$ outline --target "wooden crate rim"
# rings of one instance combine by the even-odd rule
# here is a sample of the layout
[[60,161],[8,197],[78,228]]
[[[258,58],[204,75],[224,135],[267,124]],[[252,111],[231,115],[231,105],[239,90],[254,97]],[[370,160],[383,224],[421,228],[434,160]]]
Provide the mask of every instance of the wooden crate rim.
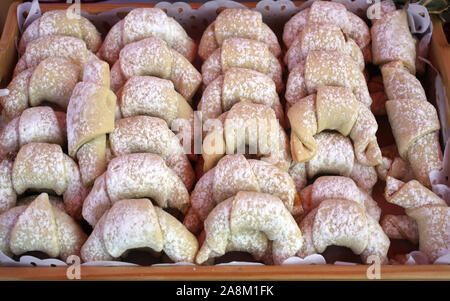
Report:
[[[81,267],[81,280],[184,280],[203,281],[234,280],[238,281],[247,280],[261,281],[266,280],[294,281],[303,280],[372,280],[367,277],[367,270],[369,266],[361,265],[350,266],[314,265],[288,266],[240,266],[182,266],[148,267]],[[382,265],[380,270],[381,280],[450,280],[450,265]],[[67,267],[5,267],[0,269],[0,280],[67,280]]]

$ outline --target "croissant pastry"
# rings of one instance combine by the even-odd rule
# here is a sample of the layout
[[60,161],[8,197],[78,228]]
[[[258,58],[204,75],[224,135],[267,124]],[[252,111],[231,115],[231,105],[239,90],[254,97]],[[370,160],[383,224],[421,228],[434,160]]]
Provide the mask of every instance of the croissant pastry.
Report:
[[385,197],[388,202],[398,205],[406,209],[406,214],[416,221],[419,235],[419,250],[427,255],[429,259],[433,262],[438,258],[442,256],[450,253],[450,207],[447,206],[446,202],[416,180],[412,180],[407,183],[388,177],[386,181],[385,193]]
[[49,57],[41,62],[34,68],[27,69],[14,77],[7,87],[10,93],[8,95],[0,97],[0,103],[3,108],[3,115],[7,121],[19,116],[24,110],[31,106],[38,106],[44,101],[52,103],[63,110],[66,110],[72,93],[75,86],[81,78],[79,66],[75,64],[69,59],[61,57]]
[[390,100],[401,99],[417,99],[423,101],[428,101],[424,90],[419,80],[412,74],[409,71],[401,61],[397,60],[388,63],[382,66],[381,69],[383,80],[384,89],[388,99]]
[[355,96],[357,100],[369,108],[372,102],[364,75],[359,69],[351,57],[347,54],[337,51],[309,51],[305,60],[302,61],[292,69],[287,80],[285,97],[290,107],[302,98],[307,96],[316,92],[320,86],[328,86],[347,87]]
[[173,262],[193,262],[198,249],[198,242],[194,235],[189,232],[176,218],[167,213],[159,207],[153,206],[149,199],[125,199],[117,202],[109,209],[107,210],[96,225],[93,231],[81,249],[81,256],[84,262],[114,260],[124,255],[127,250],[138,248],[150,248],[157,252],[164,251]]
[[314,23],[320,23],[337,25],[344,33],[348,34],[350,38],[356,42],[360,49],[364,49],[370,42],[370,32],[368,27],[363,20],[351,12],[341,3],[325,1],[315,1],[310,8],[303,9],[295,15],[285,24],[283,34],[283,40],[286,46],[290,48],[296,37],[304,30],[305,26]]
[[100,47],[102,43],[101,36],[94,25],[87,19],[79,15],[76,17],[70,17],[67,10],[53,10],[44,13],[41,17],[31,23],[23,33],[19,43],[19,53],[22,54],[25,52],[28,43],[42,36],[54,35],[69,36],[83,40],[89,50],[95,53]]
[[376,168],[378,175],[381,180],[385,181],[388,176],[398,179],[404,182],[407,182],[415,178],[414,173],[411,167],[407,161],[401,158],[398,152],[397,148],[395,144],[381,148],[381,151],[383,156],[383,160],[382,164],[378,165]]
[[84,200],[82,214],[85,220],[92,226],[96,225],[103,214],[114,204],[120,200],[131,198],[139,198],[148,197],[155,201],[162,208],[171,208],[178,209],[181,213],[185,214],[189,206],[189,194],[185,186],[182,181],[173,170],[168,167],[161,156],[155,154],[145,153],[137,153],[119,156],[112,159],[109,163],[106,172],[96,179],[92,189]]
[[90,186],[98,176],[99,176],[106,170],[106,135],[114,130],[114,126],[116,102],[116,96],[109,88],[108,82],[109,74],[109,67],[107,63],[99,60],[90,63],[86,69],[83,81],[77,84],[74,89],[67,110],[67,126],[68,152],[71,157],[76,158],[79,164],[83,183],[86,186]]
[[291,134],[291,150],[293,158],[295,162],[306,162],[312,159],[317,153],[318,146],[313,136],[324,130],[336,130],[345,136],[349,136],[353,141],[356,158],[360,163],[366,166],[375,166],[381,163],[381,152],[378,145],[376,137],[376,133],[378,125],[370,109],[358,102],[349,89],[343,87],[321,86],[317,88],[317,94],[311,95],[302,99],[290,108],[287,114],[292,129]]
[[21,146],[31,142],[43,142],[64,145],[66,136],[66,113],[55,111],[51,108],[47,106],[40,106],[25,109],[18,118],[17,117],[8,123],[0,132],[0,159],[4,159],[6,157],[10,157],[14,158]]
[[257,260],[261,260],[271,246],[273,264],[279,265],[286,259],[294,255],[301,248],[303,241],[302,235],[295,221],[281,200],[275,196],[268,194],[256,192],[247,192],[241,191],[234,196],[218,204],[210,213],[205,221],[205,227],[206,237],[196,257],[196,263],[200,264],[231,251],[245,251],[251,253]]
[[191,62],[194,60],[196,53],[196,44],[187,34],[181,25],[174,19],[166,15],[164,11],[158,8],[137,8],[132,10],[126,15],[124,19],[115,24],[108,33],[97,55],[102,59],[112,64],[118,60],[121,49],[127,44],[151,37],[156,37],[165,41],[167,45],[182,55]]
[[109,136],[109,140],[111,151],[113,156],[119,156],[134,153],[152,153],[157,154],[163,158],[166,165],[176,173],[183,182],[186,188],[190,191],[195,181],[195,175],[189,160],[185,154],[184,150],[176,136],[168,127],[165,121],[159,118],[144,116],[135,116],[117,120],[114,131]]
[[185,148],[190,151],[190,146],[194,140],[193,131],[193,124],[194,120],[193,111],[189,104],[175,89],[172,81],[150,76],[132,76],[117,93],[117,98],[116,119],[136,116],[141,115],[155,117],[163,119],[172,131],[176,133]]
[[52,57],[63,57],[69,59],[83,70],[86,63],[98,59],[96,55],[87,49],[87,47],[83,40],[69,36],[51,35],[46,35],[35,39],[34,41],[28,43],[24,54],[20,58],[14,70],[13,75],[14,77],[29,68],[34,68],[47,58]]
[[313,184],[309,185],[300,191],[300,196],[305,214],[316,208],[324,201],[330,199],[340,199],[353,201],[359,204],[364,209],[367,214],[377,221],[380,221],[381,210],[376,201],[365,191],[356,185],[356,184],[351,178],[339,176],[323,176],[316,179]]
[[416,42],[411,33],[408,24],[407,15],[406,10],[402,9],[384,14],[381,19],[375,20],[371,28],[372,44],[372,49],[373,63],[377,65],[382,65],[399,59],[405,66],[411,74],[415,74],[416,69],[415,65],[416,57]]
[[17,255],[21,255],[27,252],[36,251],[44,252],[51,257],[58,257],[65,261],[71,255],[80,255],[80,250],[87,237],[76,221],[56,206],[52,205],[47,194],[43,193],[37,197],[28,205],[24,205],[12,208],[0,215],[0,250],[8,256]]
[[[236,194],[240,191],[250,191],[267,193],[276,196],[282,200],[289,212],[295,215],[300,214],[302,210],[296,190],[292,179],[287,172],[283,171],[275,166],[263,161],[251,159],[246,159],[243,155],[238,154],[234,155],[228,155],[219,160],[216,166],[203,175],[197,183],[191,195],[190,202],[192,206],[190,212],[185,218],[184,223],[189,230],[194,233],[199,231],[195,224],[190,224],[192,220],[198,219],[202,222],[206,219],[208,215],[217,204]],[[195,214],[197,218],[190,216]]]
[[386,108],[389,120],[400,156],[410,164],[416,178],[427,187],[431,187],[429,173],[433,170],[438,170],[442,168],[442,154],[440,146],[438,133],[440,125],[436,110],[432,104],[427,101],[416,99],[399,99],[395,100],[390,100],[386,102]]
[[133,76],[145,75],[154,76],[165,79],[170,79],[173,83],[175,88],[186,100],[190,101],[200,85],[202,80],[201,75],[189,61],[178,52],[168,47],[166,42],[156,37],[150,37],[124,46],[120,53],[119,58],[113,66],[111,70],[111,89],[116,92],[123,86],[125,82]]
[[15,206],[17,199],[17,195],[13,187],[11,177],[13,162],[8,159],[0,161],[0,214]]
[[224,41],[229,38],[243,38],[263,42],[268,45],[269,49],[276,58],[281,54],[281,49],[276,36],[273,32],[262,20],[262,16],[260,12],[239,8],[227,8],[221,12],[213,23],[208,26],[204,32],[200,41],[198,52],[199,56],[205,61],[217,48],[221,47]]
[[223,43],[221,47],[217,49],[206,59],[201,68],[203,81],[204,85],[208,85],[218,77],[231,68],[239,68],[250,69],[265,74],[273,80],[279,93],[283,89],[284,85],[282,78],[282,67],[279,61],[270,51],[268,47],[265,43],[254,40],[239,38],[227,38]]
[[381,226],[382,226],[383,230],[389,238],[396,239],[406,239],[410,241],[414,244],[418,244],[419,240],[419,234],[417,225],[416,221],[412,218],[406,215],[385,215],[380,222]]
[[292,70],[296,65],[305,60],[309,51],[315,51],[319,50],[330,51],[336,51],[348,54],[359,68],[362,72],[365,67],[363,54],[357,44],[351,38],[347,38],[338,25],[331,23],[308,23],[296,37],[289,48],[284,58],[284,62],[287,64],[288,70]]
[[308,179],[313,179],[316,175],[325,174],[333,175],[332,174],[349,177],[356,182],[357,186],[361,188],[365,191],[370,192],[378,180],[377,171],[374,167],[370,167],[362,165],[356,160],[353,146],[350,139],[338,133],[330,132],[322,132],[314,136],[318,146],[318,150],[316,155],[309,162],[299,163],[292,161],[289,172],[294,181],[297,191],[301,191],[306,185]]
[[302,258],[312,254],[324,252],[328,246],[335,245],[349,248],[356,254],[360,255],[363,262],[368,263],[369,256],[373,255],[378,256],[382,263],[387,263],[387,253],[390,245],[390,241],[377,221],[371,215],[367,214],[362,206],[355,201],[347,199],[331,199],[324,200],[303,219],[299,225],[304,237],[304,244],[296,255]]
[[21,147],[12,165],[8,160],[4,161],[0,164],[2,195],[9,197],[1,202],[8,204],[2,209],[8,209],[15,204],[18,195],[23,194],[26,190],[45,191],[51,190],[58,195],[63,195],[65,211],[74,218],[81,219],[81,208],[84,198],[87,193],[86,188],[82,185],[79,170],[77,164],[68,156],[62,152],[61,146],[55,144],[31,142]]
[[264,104],[272,107],[281,123],[284,119],[284,112],[278,96],[274,82],[267,76],[256,71],[240,68],[230,68],[224,75],[217,78],[207,86],[198,105],[198,109],[202,114],[202,118],[205,120],[217,118],[222,113],[230,110],[232,106],[243,99],[249,100],[254,103]]
[[232,154],[237,153],[242,154],[247,153],[261,157],[261,160],[272,164],[286,171],[288,170],[290,163],[290,158],[288,140],[284,131],[281,127],[276,118],[273,109],[265,105],[252,103],[248,101],[244,100],[232,106],[229,112],[223,113],[212,125],[206,124],[204,125],[210,129],[203,141],[202,150],[202,155],[204,162],[203,170],[205,172],[213,168],[220,159],[226,154]]

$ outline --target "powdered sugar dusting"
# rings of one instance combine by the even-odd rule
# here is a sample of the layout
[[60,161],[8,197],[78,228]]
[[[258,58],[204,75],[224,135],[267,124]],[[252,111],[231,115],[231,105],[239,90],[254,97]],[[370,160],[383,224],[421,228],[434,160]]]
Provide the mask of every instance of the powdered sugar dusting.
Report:
[[36,106],[45,100],[56,104],[61,108],[65,110],[69,102],[73,90],[76,84],[79,80],[81,71],[80,67],[73,63],[69,59],[62,57],[50,57],[43,60],[36,68],[31,76],[28,88],[29,102],[31,106]]
[[130,198],[150,197],[156,201],[161,207],[171,207],[176,208],[183,212],[185,206],[189,204],[189,195],[184,185],[179,177],[170,169],[165,164],[162,158],[154,154],[138,153],[119,156],[110,161],[106,175],[106,185],[109,197],[113,203],[119,200]]
[[27,68],[32,68],[37,66],[43,60],[50,57],[63,57],[68,58],[74,62],[77,65],[83,68],[86,62],[97,57],[86,48],[86,44],[81,40],[76,38],[65,36],[51,35],[53,36],[46,36],[40,37],[28,44],[26,51],[21,59],[25,62],[25,66],[19,64],[19,69],[16,67],[13,74],[17,74]]
[[0,162],[0,214],[6,211],[15,205],[17,196],[13,188],[11,173],[12,175],[12,168],[13,164],[12,161],[6,159]]
[[[274,103],[276,98],[278,98],[274,82],[267,76],[259,72],[247,69],[237,68],[233,68],[225,73],[222,91],[222,102],[223,110],[227,111],[237,102],[243,99],[247,99],[255,103],[261,103],[270,106]],[[245,81],[241,80],[245,78]]]
[[51,257],[58,257],[60,250],[60,244],[57,231],[57,226],[51,205],[46,194],[42,194],[31,203],[19,217],[11,233],[10,246],[12,253],[19,255],[29,251],[41,251],[46,253]]
[[56,194],[60,195],[67,189],[67,179],[65,173],[64,155],[60,146],[55,144],[39,143],[30,143],[23,146],[17,155],[12,172],[12,179],[15,191],[19,194],[23,193],[28,189],[52,189]]
[[385,215],[380,223],[382,227],[384,232],[386,233],[388,237],[395,239],[409,239],[412,243],[417,244],[419,240],[419,236],[417,224],[414,219],[406,215]]
[[381,19],[376,21],[371,28],[373,62],[378,65],[380,65],[398,59],[405,63],[410,72],[413,74],[415,73],[415,60],[416,56],[415,41],[412,36],[408,24],[406,10],[397,10],[387,14]]
[[369,235],[367,223],[367,219],[362,208],[354,201],[330,199],[322,202],[319,206],[314,220],[313,231],[313,239],[316,250],[320,253],[324,251],[328,246],[333,245],[344,246],[350,248],[356,254],[362,254],[368,243]]
[[315,156],[311,160],[306,163],[306,169],[308,178],[312,178],[318,174],[336,174],[344,176],[349,176],[353,170],[355,158],[353,150],[353,146],[350,139],[338,133],[328,132],[323,132],[314,136],[318,146],[318,150]]
[[123,117],[129,117],[139,115],[148,115],[164,119],[170,126],[178,113],[178,105],[173,84],[171,81],[150,76],[133,76],[126,82],[121,91],[119,98],[120,109]]

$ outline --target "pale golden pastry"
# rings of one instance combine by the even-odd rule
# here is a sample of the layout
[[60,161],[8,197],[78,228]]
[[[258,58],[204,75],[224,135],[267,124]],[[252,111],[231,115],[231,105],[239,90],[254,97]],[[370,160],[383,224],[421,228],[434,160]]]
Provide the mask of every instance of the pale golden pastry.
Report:
[[301,248],[303,241],[302,234],[294,219],[280,199],[269,194],[254,192],[245,192],[241,191],[234,196],[218,204],[210,213],[205,221],[206,238],[196,257],[196,263],[202,264],[213,258],[221,256],[228,252],[235,251],[245,251],[253,255],[257,260],[261,260],[267,252],[267,248],[271,248],[273,264],[279,265],[286,259],[294,255]]
[[17,195],[13,187],[11,176],[12,169],[13,163],[11,160],[5,159],[0,162],[0,214],[15,206],[16,205]]
[[76,221],[56,206],[52,206],[46,193],[42,193],[29,204],[15,207],[0,215],[0,251],[9,256],[16,255],[21,255],[26,252],[37,251],[45,253],[50,257],[58,257],[65,261],[71,255],[79,256],[81,247],[87,237]]
[[202,154],[204,161],[203,171],[205,172],[213,168],[220,159],[226,154],[246,154],[255,155],[265,161],[287,171],[290,165],[289,141],[286,135],[276,118],[275,113],[270,107],[262,104],[257,104],[244,100],[232,106],[231,110],[222,114],[219,118],[214,120],[210,119],[212,124],[206,126],[210,128],[203,141]]
[[105,212],[96,225],[93,231],[81,249],[81,256],[84,262],[111,260],[116,260],[121,256],[125,255],[127,250],[139,248],[150,248],[157,252],[163,251],[173,262],[193,262],[198,249],[198,243],[196,238],[174,217],[160,208],[152,205],[150,199],[125,199],[116,202],[112,207]]
[[317,154],[310,161],[303,163],[299,163],[292,161],[289,173],[293,179],[296,186],[297,191],[301,191],[306,185],[307,180],[311,179],[320,174],[337,175],[348,177],[354,180],[359,187],[368,192],[370,192],[378,180],[376,168],[362,165],[356,160],[353,146],[351,140],[347,137],[335,132],[322,132],[314,136],[318,146]]
[[116,96],[108,87],[109,67],[107,63],[100,60],[88,63],[89,68],[89,72],[85,72],[83,81],[76,85],[71,97],[67,111],[67,128],[68,152],[71,157],[77,159],[80,169],[83,185],[90,186],[94,180],[104,172],[106,168],[106,134],[111,133],[114,129],[116,101]]
[[400,156],[410,164],[416,178],[425,186],[431,187],[429,173],[434,170],[440,170],[442,167],[442,153],[439,141],[439,134],[440,124],[436,110],[432,104],[427,101],[416,99],[399,99],[395,100],[390,100],[386,102],[386,108],[389,120]]
[[126,15],[124,19],[115,24],[108,33],[97,55],[102,59],[112,64],[118,60],[120,51],[125,45],[150,37],[157,37],[163,40],[172,48],[181,54],[191,62],[195,59],[197,45],[187,34],[183,28],[174,18],[170,17],[162,10],[158,8],[147,8],[136,8],[132,10]]
[[172,81],[176,90],[187,100],[190,102],[200,85],[202,80],[201,75],[189,61],[178,52],[168,47],[168,44],[163,40],[156,37],[150,37],[124,46],[120,53],[119,58],[113,66],[111,70],[111,89],[116,93],[125,83],[125,82],[133,76],[145,75],[154,76]]
[[217,78],[207,86],[198,105],[198,109],[202,114],[202,119],[205,120],[217,118],[224,112],[229,111],[233,105],[244,99],[254,103],[263,104],[272,107],[281,123],[284,121],[284,112],[277,93],[275,83],[269,77],[262,73],[252,70],[240,68],[231,68],[226,71],[224,75]]
[[395,144],[384,147],[381,150],[383,156],[383,160],[382,164],[378,165],[376,168],[378,175],[381,180],[385,181],[388,176],[398,179],[404,182],[407,182],[415,178],[414,173],[410,165],[407,161],[400,157],[397,148]]
[[288,48],[290,47],[295,39],[304,29],[308,25],[312,23],[323,23],[336,25],[353,40],[358,44],[359,48],[364,49],[370,42],[370,32],[368,27],[363,20],[351,12],[341,3],[325,1],[315,1],[310,7],[302,10],[291,18],[284,26],[283,37],[283,41]]
[[370,215],[366,213],[363,207],[355,201],[347,199],[325,199],[301,221],[299,225],[306,242],[296,255],[302,258],[312,254],[324,252],[328,246],[335,245],[349,248],[356,254],[361,256],[363,262],[367,263],[369,256],[374,255],[379,257],[381,263],[387,263],[387,254],[390,243],[389,239],[383,231],[377,220]]
[[231,68],[239,68],[250,69],[265,74],[273,80],[279,93],[284,87],[282,76],[282,67],[279,61],[270,51],[268,47],[265,43],[254,40],[239,38],[229,38],[225,40],[220,48],[215,50],[205,61],[202,65],[201,71],[204,85],[208,85],[214,80]]
[[53,191],[55,194],[63,196],[65,211],[74,218],[80,219],[83,200],[87,194],[87,190],[81,182],[81,176],[77,164],[68,156],[63,153],[61,146],[55,144],[31,142],[21,147],[12,165],[2,162],[3,171],[1,187],[5,190],[9,192],[9,195],[14,197],[10,199],[9,206],[14,205],[17,195],[21,195],[28,190],[39,191]]
[[63,146],[65,144],[66,132],[66,113],[55,111],[51,108],[47,106],[40,106],[25,109],[20,116],[15,118],[6,125],[0,132],[0,159],[4,159],[6,157],[10,157],[14,158],[21,146],[31,142],[42,142],[58,144]]
[[423,101],[427,101],[425,91],[420,82],[413,74],[411,74],[401,61],[397,60],[386,64],[381,67],[381,69],[383,80],[384,90],[389,100],[402,99],[417,99]]
[[416,180],[412,180],[406,183],[388,176],[386,180],[386,185],[384,195],[386,200],[391,203],[402,207],[408,209],[416,208],[428,205],[439,206],[446,206],[445,201],[431,191]]
[[190,191],[194,185],[195,175],[192,167],[188,159],[180,142],[173,132],[169,129],[166,122],[162,119],[154,117],[144,116],[135,116],[117,120],[114,130],[109,136],[109,143],[111,150],[113,156],[119,156],[132,153],[151,153],[160,155],[164,160],[167,166],[173,170],[183,182],[187,189]]
[[284,62],[287,64],[288,70],[292,70],[295,66],[305,60],[309,52],[318,50],[331,51],[336,51],[348,54],[362,71],[365,67],[363,53],[356,43],[351,38],[347,38],[338,25],[331,23],[308,23],[297,36],[289,48],[284,58]]
[[325,51],[309,51],[307,55],[306,59],[297,64],[290,72],[287,80],[285,97],[287,102],[288,108],[304,97],[313,93],[317,92],[318,88],[322,86],[329,86],[346,87],[354,94],[357,100],[369,108],[372,102],[364,75],[349,55],[338,51]]
[[63,57],[69,59],[83,70],[87,62],[95,60],[98,60],[97,56],[87,49],[86,45],[83,40],[69,36],[51,35],[47,35],[38,38],[28,44],[25,52],[20,58],[14,70],[13,76],[16,76],[23,71],[29,68],[34,68],[47,58],[52,57]]
[[407,14],[405,9],[400,9],[383,15],[381,19],[375,21],[371,27],[373,63],[377,65],[382,65],[398,59],[403,63],[410,73],[415,74],[416,48],[416,42],[412,36],[408,24]]
[[178,210],[185,214],[189,206],[189,193],[182,181],[173,170],[168,167],[161,156],[155,154],[145,153],[136,153],[116,157],[109,162],[106,172],[96,179],[91,191],[85,199],[83,205],[82,214],[84,218],[90,225],[94,226],[108,209],[118,201],[123,199],[148,197],[155,201],[161,208],[173,208]]
[[[206,219],[208,215],[217,204],[232,196],[236,195],[239,191],[250,191],[266,193],[276,196],[282,200],[289,212],[295,215],[302,213],[302,208],[292,179],[288,173],[266,162],[252,159],[246,159],[243,155],[237,154],[235,155],[228,155],[219,160],[216,166],[203,175],[197,183],[191,195],[190,200],[192,208],[189,215],[196,215],[198,219],[202,222]],[[195,228],[196,224],[190,224],[192,217],[186,216],[183,224],[194,233],[200,230]]]
[[427,205],[419,208],[410,209],[406,209],[406,214],[411,217],[414,218],[418,226],[419,236],[419,250],[427,255],[431,262],[433,262],[441,256],[450,254],[450,207]]
[[415,244],[418,244],[419,240],[419,234],[417,224],[413,218],[406,215],[385,215],[380,222],[381,226],[382,226],[383,230],[389,238],[396,239],[406,239],[410,241]]
[[141,115],[155,117],[163,119],[172,131],[176,133],[186,153],[190,152],[194,137],[193,132],[194,114],[190,105],[183,96],[176,92],[173,83],[169,80],[159,78],[152,76],[132,76],[117,93],[117,98],[116,119]]
[[200,41],[198,52],[199,56],[205,61],[217,48],[221,47],[224,41],[229,38],[244,38],[263,42],[268,45],[269,49],[276,58],[281,54],[281,49],[276,36],[273,32],[262,20],[262,16],[260,12],[242,8],[227,8],[218,15],[215,21],[208,26],[204,32]]
[[316,179],[313,184],[306,187],[300,192],[300,196],[303,208],[306,213],[319,206],[322,201],[329,199],[341,199],[354,201],[364,208],[365,212],[378,222],[380,219],[381,213],[381,209],[368,193],[356,185],[356,184],[351,178],[339,176],[323,176]]
[[363,165],[368,166],[375,166],[381,163],[381,152],[378,145],[376,137],[376,133],[378,126],[374,116],[369,109],[358,101],[348,88],[328,86],[319,86],[316,94],[311,95],[302,99],[290,108],[287,114],[291,127],[291,150],[292,156],[295,162],[306,162],[312,159],[317,154],[318,146],[313,136],[325,130],[335,130],[345,136],[349,136],[353,142],[356,159]]
[[6,122],[18,116],[27,108],[31,106],[40,106],[44,101],[54,104],[61,109],[66,111],[71,95],[76,84],[81,80],[80,67],[67,58],[61,57],[50,57],[45,59],[36,66],[26,70],[14,77],[7,87],[9,94],[5,96],[0,97],[0,103],[3,108],[2,116]]
[[416,221],[419,235],[419,250],[428,256],[428,259],[433,263],[437,258],[450,253],[450,208],[445,201],[431,191],[416,180],[412,180],[407,183],[388,177],[386,181],[385,193],[385,197],[388,202],[398,205],[406,209],[406,214]]
[[19,44],[19,53],[22,54],[26,51],[27,44],[41,36],[55,35],[68,36],[74,37],[83,40],[86,44],[88,49],[94,53],[99,49],[101,44],[102,44],[101,35],[93,24],[87,19],[80,15],[74,16],[70,16],[67,10],[53,10],[44,13],[41,17],[31,23],[22,34]]
[[132,76],[117,93],[118,97],[118,107],[117,117],[121,118],[142,115],[157,117],[165,120],[170,128],[174,120],[179,119],[187,119],[190,123],[193,118],[193,111],[188,102],[179,93],[175,91],[174,85],[171,81],[152,76]]

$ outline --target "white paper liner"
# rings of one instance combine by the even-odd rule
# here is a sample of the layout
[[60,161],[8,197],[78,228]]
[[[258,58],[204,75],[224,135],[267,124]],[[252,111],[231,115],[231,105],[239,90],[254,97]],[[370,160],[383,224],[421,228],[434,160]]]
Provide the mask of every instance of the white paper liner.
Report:
[[318,254],[312,254],[302,259],[302,258],[295,256],[289,258],[285,260],[282,264],[283,265],[323,265],[327,264],[325,259],[322,255]]
[[[219,0],[217,1],[208,1],[197,9],[192,9],[190,5],[184,2],[171,3],[167,2],[158,2],[156,7],[166,10],[168,15],[177,20],[186,30],[190,36],[195,37],[202,33],[208,24],[215,20],[220,7],[245,7],[244,4],[231,1]],[[297,8],[292,1],[282,0],[278,1],[264,0],[259,2],[254,10],[261,12],[263,16],[263,20],[271,27],[275,26],[279,27],[287,21],[296,13],[305,8],[309,7],[315,0],[309,0]],[[421,41],[422,47],[427,47],[431,38],[432,26],[428,12],[423,6],[416,4],[410,4],[407,11],[410,29],[413,34],[422,36]],[[440,171],[433,171],[430,175],[433,191],[446,200],[450,206],[450,184],[449,180],[450,168],[450,143],[447,142],[444,159],[444,168]],[[120,20],[121,13],[129,11],[135,7],[125,6],[98,14],[90,14],[81,10],[81,15],[89,19],[102,34],[106,34],[109,28],[104,26],[105,23],[111,26]],[[67,266],[65,262],[55,259],[47,259],[43,260],[30,256],[23,256],[17,261],[10,258],[0,251],[0,266]],[[21,33],[35,20],[41,16],[38,0],[19,4],[17,11],[18,26]],[[344,4],[350,11],[365,19],[367,7],[376,2],[371,0],[333,0]],[[322,265],[326,264],[325,258],[319,254],[313,254],[303,259],[295,256],[285,260],[281,265]],[[438,75],[436,82],[437,103],[441,124],[447,124],[444,105],[446,100],[442,82]],[[420,264],[429,263],[425,255],[417,250],[407,254],[407,264]],[[139,266],[135,264],[118,261],[98,261],[80,264],[84,266]],[[234,261],[215,265],[264,265],[260,263]],[[436,260],[434,264],[450,264],[450,254]],[[194,265],[190,263],[183,263],[167,264],[153,264],[152,266],[169,266]],[[449,129],[443,126],[441,132],[446,142],[448,139]],[[355,265],[355,263],[336,261],[334,265]],[[29,13],[25,19],[24,13]]]
[[[413,251],[408,254],[406,254],[407,262],[406,260],[405,265],[412,265],[425,264],[429,264],[429,261],[427,256],[423,253],[419,251]],[[449,264],[449,262],[445,263],[448,264]]]

